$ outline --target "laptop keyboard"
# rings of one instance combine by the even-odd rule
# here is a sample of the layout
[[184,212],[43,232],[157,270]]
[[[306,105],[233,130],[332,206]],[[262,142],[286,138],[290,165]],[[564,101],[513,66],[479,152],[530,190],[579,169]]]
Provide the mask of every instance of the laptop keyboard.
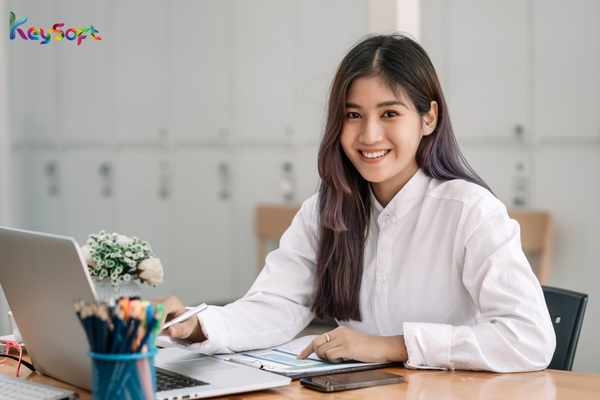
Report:
[[160,368],[156,368],[157,391],[162,391],[186,388],[204,385],[208,385],[209,383],[199,380],[180,374],[170,371],[165,370]]
[[26,380],[0,374],[0,399],[14,400],[15,399],[42,400],[52,400],[75,399],[79,399],[80,398],[78,394],[72,391],[58,388],[43,384],[41,384]]

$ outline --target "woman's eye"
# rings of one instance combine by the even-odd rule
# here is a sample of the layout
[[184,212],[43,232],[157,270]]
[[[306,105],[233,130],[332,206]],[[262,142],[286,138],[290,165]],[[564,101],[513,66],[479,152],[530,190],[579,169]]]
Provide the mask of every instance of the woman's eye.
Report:
[[359,118],[360,118],[360,114],[359,114],[356,112],[349,112],[348,114],[347,112],[347,117],[352,119]]
[[385,117],[393,117],[399,115],[397,112],[393,111],[387,111],[382,115]]

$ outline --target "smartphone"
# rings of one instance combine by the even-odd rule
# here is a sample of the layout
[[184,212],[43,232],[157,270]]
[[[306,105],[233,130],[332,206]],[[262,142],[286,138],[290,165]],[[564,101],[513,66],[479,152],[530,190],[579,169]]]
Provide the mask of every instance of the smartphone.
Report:
[[326,375],[300,379],[301,385],[314,390],[325,392],[332,392],[382,385],[400,383],[404,382],[404,377],[383,371],[375,370],[364,371]]

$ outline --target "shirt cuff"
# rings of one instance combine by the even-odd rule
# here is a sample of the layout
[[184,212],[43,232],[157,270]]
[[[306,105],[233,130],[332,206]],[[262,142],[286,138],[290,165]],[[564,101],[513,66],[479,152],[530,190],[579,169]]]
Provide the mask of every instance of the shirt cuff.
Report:
[[207,340],[199,343],[194,343],[186,339],[170,338],[172,343],[176,345],[177,347],[197,353],[208,354],[233,353],[227,347],[227,331],[223,320],[217,309],[220,307],[209,306],[206,310],[197,315],[204,334]]
[[452,369],[450,362],[450,358],[452,331],[452,325],[425,323],[413,323],[405,322],[403,325],[405,343],[408,355],[408,359],[405,363],[405,368],[418,369]]

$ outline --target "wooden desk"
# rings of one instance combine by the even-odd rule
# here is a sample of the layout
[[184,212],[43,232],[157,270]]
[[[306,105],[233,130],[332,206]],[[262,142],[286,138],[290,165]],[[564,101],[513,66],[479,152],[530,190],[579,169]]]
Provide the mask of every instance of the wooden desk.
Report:
[[[438,400],[449,399],[493,399],[506,400],[510,399],[545,400],[557,399],[564,400],[600,400],[600,375],[550,370],[526,373],[508,374],[462,371],[426,371],[407,370],[403,368],[387,368],[385,371],[405,376],[405,383],[333,393],[320,393],[300,386],[299,382],[295,381],[290,385],[285,387],[244,394],[222,397],[218,399],[243,400],[320,399],[324,400],[387,399],[434,399]],[[67,389],[78,392],[83,400],[92,400],[91,393],[71,386],[43,375],[31,372],[25,367],[21,367],[20,378]],[[0,364],[0,373],[15,376],[16,362],[10,359]],[[25,360],[29,361],[28,357],[24,355]]]

